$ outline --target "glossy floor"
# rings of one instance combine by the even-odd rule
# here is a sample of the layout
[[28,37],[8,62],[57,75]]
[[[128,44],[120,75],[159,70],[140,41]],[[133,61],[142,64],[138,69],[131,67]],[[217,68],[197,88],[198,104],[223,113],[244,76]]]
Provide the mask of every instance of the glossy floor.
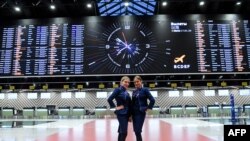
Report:
[[[19,119],[0,119],[0,141],[117,141],[117,133],[118,123],[116,119],[74,119],[40,120],[33,120],[27,119],[23,120]],[[230,120],[226,118],[211,118],[207,119],[195,118],[147,118],[144,125],[142,135],[144,141],[223,141],[223,124],[233,124]],[[129,123],[129,129],[127,139],[127,141],[136,141],[133,131],[132,123]],[[245,119],[242,119],[235,124],[250,124],[249,118]]]

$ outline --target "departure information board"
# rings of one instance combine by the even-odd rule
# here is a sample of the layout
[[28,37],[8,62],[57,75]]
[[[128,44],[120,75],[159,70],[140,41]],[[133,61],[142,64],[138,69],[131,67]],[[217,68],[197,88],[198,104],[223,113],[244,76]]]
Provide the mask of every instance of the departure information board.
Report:
[[84,58],[84,43],[83,39],[84,29],[84,25],[53,24],[48,26],[44,25],[19,25],[15,27],[4,27],[2,30],[2,37],[0,73],[3,75],[23,76],[30,75],[75,75],[84,73],[83,56]]
[[141,17],[123,16],[125,17],[87,17],[76,19],[65,18],[45,19],[27,19],[11,21],[5,20],[0,22],[0,77],[6,77],[10,76],[23,77],[78,76],[98,75],[147,74],[184,74],[188,73],[192,74],[217,73],[250,73],[250,20],[236,15],[219,15],[215,16],[195,15],[184,15],[180,16],[162,15],[157,16]]

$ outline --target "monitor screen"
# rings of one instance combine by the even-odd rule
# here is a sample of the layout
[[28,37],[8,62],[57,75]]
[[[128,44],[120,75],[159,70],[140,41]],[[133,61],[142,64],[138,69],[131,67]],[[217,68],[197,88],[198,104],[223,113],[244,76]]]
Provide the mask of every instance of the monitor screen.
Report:
[[194,96],[194,91],[192,90],[183,90],[183,96],[186,97],[190,97]]
[[205,96],[215,96],[215,90],[204,90]]
[[239,94],[243,96],[247,96],[250,95],[250,89],[239,89]]
[[96,92],[96,98],[107,98],[108,96],[108,92]]
[[144,17],[127,16],[117,17],[99,17],[95,16],[79,18],[30,19],[12,20],[6,20],[0,23],[0,77],[6,77],[10,76],[19,77],[30,77],[73,76],[112,75],[120,75],[124,74],[133,75],[142,73],[146,75],[163,74],[177,74],[228,73],[243,73],[250,72],[250,23],[249,19],[238,15],[227,14],[210,16],[193,14],[180,16],[174,15],[160,15]]
[[222,90],[218,90],[218,95],[221,96],[229,96],[229,90],[224,89]]
[[179,97],[179,91],[173,90],[174,91],[169,91],[169,97]]

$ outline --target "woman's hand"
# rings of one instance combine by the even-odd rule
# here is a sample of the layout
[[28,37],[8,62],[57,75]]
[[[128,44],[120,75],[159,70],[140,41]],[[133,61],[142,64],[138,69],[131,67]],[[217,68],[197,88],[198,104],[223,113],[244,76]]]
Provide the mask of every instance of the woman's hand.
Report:
[[119,110],[124,109],[124,106],[122,105],[118,106],[114,109]]

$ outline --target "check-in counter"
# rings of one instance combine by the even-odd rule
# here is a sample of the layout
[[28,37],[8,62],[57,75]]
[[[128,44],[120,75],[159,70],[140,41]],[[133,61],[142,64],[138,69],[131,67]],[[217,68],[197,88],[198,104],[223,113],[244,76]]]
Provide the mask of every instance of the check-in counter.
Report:
[[36,116],[38,118],[48,118],[48,109],[45,107],[40,107],[36,108],[36,112],[35,110]]
[[183,116],[184,112],[183,114],[183,107],[180,105],[176,105],[178,106],[170,106],[170,113],[172,116],[173,117],[179,117]]
[[107,113],[107,108],[105,107],[95,107],[95,114],[96,118],[104,118]]
[[58,114],[59,118],[69,118],[70,116],[70,107],[58,107]]
[[23,110],[23,117],[26,118],[33,118],[35,114],[35,107],[24,107]]
[[218,105],[208,105],[207,108],[208,115],[211,117],[217,116],[221,116],[221,107]]
[[72,112],[72,117],[76,117],[81,118],[85,115],[85,108],[83,107],[73,107],[72,110],[71,114]]
[[13,118],[15,110],[15,108],[9,107],[6,107],[2,108],[2,117],[5,118]]
[[198,116],[198,106],[194,105],[187,105],[183,106],[185,107],[185,115],[190,117],[193,116]]

